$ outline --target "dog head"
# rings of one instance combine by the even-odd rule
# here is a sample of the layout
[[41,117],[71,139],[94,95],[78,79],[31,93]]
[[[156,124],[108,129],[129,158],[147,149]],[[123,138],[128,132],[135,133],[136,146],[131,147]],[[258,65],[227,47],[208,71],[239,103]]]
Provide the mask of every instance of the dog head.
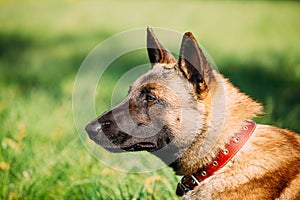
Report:
[[210,111],[209,98],[208,92],[214,81],[213,69],[192,34],[188,32],[183,37],[178,62],[175,58],[168,50],[164,48],[153,33],[151,28],[147,28],[147,48],[150,61],[152,65],[152,69],[140,77],[130,86],[130,90],[128,95],[119,105],[108,111],[89,123],[86,127],[89,137],[98,144],[102,146],[107,150],[112,152],[135,151],[147,150],[159,157],[168,164],[172,163],[175,160],[192,144],[195,138],[199,136],[206,127]]

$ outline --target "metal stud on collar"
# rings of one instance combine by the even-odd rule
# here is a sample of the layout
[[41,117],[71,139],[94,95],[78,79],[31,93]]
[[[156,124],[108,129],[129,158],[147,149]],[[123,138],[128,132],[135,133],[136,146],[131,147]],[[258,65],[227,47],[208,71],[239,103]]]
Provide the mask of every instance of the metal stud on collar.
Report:
[[229,154],[229,150],[227,149],[226,149],[222,152],[226,155]]
[[234,137],[234,142],[237,143],[241,140],[239,139],[241,138],[237,137],[235,139]]
[[218,162],[217,161],[213,161],[213,166],[217,166],[218,164]]
[[201,174],[201,176],[206,176],[207,172],[206,171],[202,171]]

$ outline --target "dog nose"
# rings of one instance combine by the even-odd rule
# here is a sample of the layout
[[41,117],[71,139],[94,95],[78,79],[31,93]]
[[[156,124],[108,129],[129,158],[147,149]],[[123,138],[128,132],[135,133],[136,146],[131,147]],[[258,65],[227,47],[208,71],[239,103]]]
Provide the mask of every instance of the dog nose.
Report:
[[86,132],[88,133],[90,137],[93,137],[97,135],[101,130],[101,124],[96,120],[91,122],[85,127]]

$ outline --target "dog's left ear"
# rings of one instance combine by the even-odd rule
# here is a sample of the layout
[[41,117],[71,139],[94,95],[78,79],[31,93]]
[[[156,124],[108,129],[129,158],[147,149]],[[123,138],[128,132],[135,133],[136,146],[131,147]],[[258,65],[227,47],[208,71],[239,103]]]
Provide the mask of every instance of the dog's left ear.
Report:
[[197,92],[200,94],[202,90],[206,89],[210,82],[213,77],[212,70],[211,66],[209,62],[206,58],[201,48],[199,47],[197,42],[192,33],[188,32],[184,34],[181,46],[179,58],[178,63],[178,65],[183,74],[195,87]]
[[148,27],[147,28],[147,46],[148,54],[150,61],[152,65],[153,66],[158,63],[163,64],[173,64],[177,62],[177,61],[173,55],[166,49],[163,46],[158,40],[156,36],[154,34],[152,28]]

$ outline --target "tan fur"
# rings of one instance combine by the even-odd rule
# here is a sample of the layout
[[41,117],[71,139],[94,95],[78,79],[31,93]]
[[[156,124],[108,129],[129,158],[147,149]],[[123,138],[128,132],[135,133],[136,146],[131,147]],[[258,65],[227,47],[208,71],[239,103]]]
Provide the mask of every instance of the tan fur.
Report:
[[[209,93],[208,97],[204,101],[206,107],[206,115],[205,124],[209,124],[206,126],[207,130],[198,130],[202,133],[200,138],[189,148],[181,160],[182,164],[181,172],[177,174],[189,174],[194,173],[198,169],[209,163],[225,145],[225,144],[229,142],[230,138],[236,134],[244,124],[246,120],[254,117],[258,114],[262,113],[262,106],[244,94],[240,93],[231,83],[221,75],[216,72],[214,74],[217,81],[212,89]],[[219,121],[213,122],[211,118],[211,113],[212,107],[217,105],[211,105],[219,102],[211,99],[219,99],[225,101],[224,108],[224,113],[220,113],[221,120]],[[203,145],[203,139],[212,141],[210,143],[215,143],[213,148],[209,147],[211,149],[204,150],[202,151],[200,150],[207,147]],[[208,152],[206,156],[201,155],[201,152]],[[223,96],[218,93],[225,93],[224,98],[219,96]]]

